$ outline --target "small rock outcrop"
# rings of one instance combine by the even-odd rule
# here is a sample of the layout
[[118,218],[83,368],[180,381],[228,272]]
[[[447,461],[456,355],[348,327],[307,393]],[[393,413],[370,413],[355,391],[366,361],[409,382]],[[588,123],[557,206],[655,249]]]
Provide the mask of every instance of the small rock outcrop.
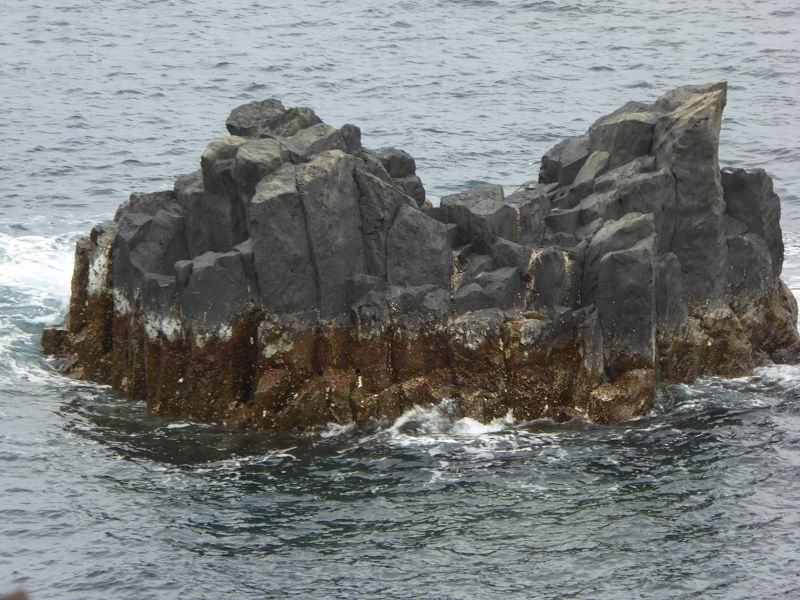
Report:
[[739,376],[766,362],[795,360],[800,352],[795,299],[780,279],[783,256],[779,201],[764,170],[720,169],[717,150],[727,87],[724,83],[676,88],[651,104],[630,103],[594,123],[585,134],[564,140],[544,155],[538,178],[507,195],[501,186],[482,186],[443,198],[437,207],[428,202],[412,156],[399,149],[363,149],[357,126],[333,128],[308,108],[286,108],[275,99],[235,108],[227,120],[229,135],[212,141],[201,155],[199,170],[176,180],[173,190],[131,196],[111,221],[99,225],[77,243],[70,309],[64,325],[44,330],[43,346],[65,373],[105,384],[147,403],[155,413],[224,421],[234,427],[289,429],[396,417],[414,404],[457,398],[464,414],[485,421],[512,411],[517,419],[585,417],[601,423],[617,423],[649,412],[658,384],[689,381],[705,375]]

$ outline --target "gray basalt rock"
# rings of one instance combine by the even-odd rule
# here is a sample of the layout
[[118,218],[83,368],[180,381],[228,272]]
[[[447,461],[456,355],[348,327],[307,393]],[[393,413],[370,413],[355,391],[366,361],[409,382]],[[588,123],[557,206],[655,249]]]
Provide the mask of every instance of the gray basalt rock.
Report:
[[512,217],[514,226],[512,228],[517,239],[508,238],[523,244],[537,246],[541,244],[545,229],[544,219],[551,209],[553,192],[558,189],[554,184],[549,185],[529,184],[521,187],[505,199],[506,203],[514,209],[509,215],[508,210],[504,215]]
[[452,267],[452,254],[449,246],[446,226],[407,204],[402,204],[387,237],[386,263],[388,280],[391,285],[410,286],[430,284],[448,288]]
[[646,244],[652,244],[654,239],[653,214],[630,213],[625,215],[617,221],[608,221],[592,238],[587,247],[583,263],[582,300],[587,301],[593,300],[596,289],[599,271],[598,264],[606,256],[612,253],[631,249]]
[[261,301],[268,311],[280,314],[297,312],[295,307],[302,307],[306,310],[319,308],[318,271],[311,249],[302,197],[297,185],[296,166],[286,163],[270,177],[259,183],[249,205],[248,229],[251,233],[254,267]]
[[597,268],[597,285],[593,294],[603,332],[605,364],[610,376],[615,377],[629,370],[639,368],[653,368],[655,359],[655,333],[654,258],[651,237],[629,249],[609,252],[600,258]]
[[285,108],[281,102],[275,99],[268,99],[261,101],[256,101],[237,107],[231,112],[226,121],[226,126],[231,135],[246,137],[258,137],[261,127],[280,117],[285,112]]
[[284,144],[286,148],[296,162],[305,162],[315,155],[330,150],[347,150],[347,142],[340,131],[323,122],[301,130],[285,140]]
[[736,307],[742,306],[758,298],[765,296],[775,285],[772,260],[769,247],[764,239],[751,231],[740,235],[732,236],[727,238],[728,264],[727,278],[729,287],[728,292],[731,305]]
[[145,274],[150,273],[171,275],[174,262],[188,258],[190,254],[187,242],[185,213],[181,206],[176,203],[172,191],[143,195],[133,194],[127,208],[120,211],[113,232],[109,235],[112,239],[111,252],[108,262],[120,265],[113,271],[113,285],[115,289],[124,290],[132,297],[135,295]]
[[[204,187],[201,171],[181,177],[176,182],[174,187],[177,203],[183,210],[185,225],[185,237],[189,256],[196,256],[208,251],[218,252],[227,250],[247,237],[244,206],[238,195],[232,190],[222,190],[215,192],[207,192]],[[172,206],[169,210],[174,210],[179,207]]]
[[318,154],[308,163],[295,167],[295,176],[311,250],[313,263],[316,267],[320,311],[323,316],[331,317],[345,312],[354,299],[348,298],[346,282],[353,274],[367,271],[363,239],[358,233],[362,230],[359,206],[359,192],[354,177],[354,170],[358,160],[338,149]]
[[189,261],[176,262],[177,284],[176,292],[184,328],[195,333],[217,333],[233,327],[242,316],[246,314],[248,306],[254,306],[258,299],[258,290],[253,270],[252,245],[249,241],[225,253],[207,252]]
[[404,204],[414,204],[413,199],[403,193],[394,186],[362,169],[357,168],[354,173],[356,183],[359,190],[359,206],[361,222],[361,233],[365,249],[367,272],[384,280],[387,276],[387,262],[386,247],[388,233],[394,223],[400,208]]
[[533,257],[530,266],[530,275],[532,279],[530,299],[530,307],[535,310],[549,315],[554,313],[558,306],[565,305],[565,293],[569,284],[567,276],[567,256],[564,251],[559,248],[551,246],[537,251]]
[[224,192],[234,187],[234,179],[233,175],[234,161],[239,148],[247,142],[246,138],[235,136],[229,136],[213,140],[201,154],[201,166],[204,190],[211,192]]
[[390,184],[394,185],[394,180],[389,174],[380,158],[375,152],[363,148],[360,152],[354,154],[363,161],[365,170],[372,175]]
[[668,93],[656,102],[656,110],[661,109],[654,133],[652,152],[656,159],[656,169],[668,168],[674,177],[678,210],[676,214],[674,229],[675,234],[668,248],[677,256],[681,263],[686,293],[691,307],[721,306],[726,296],[725,274],[727,247],[723,224],[725,208],[718,157],[719,136],[723,110],[726,104],[727,86],[723,84],[711,84],[706,86],[691,86]]
[[637,157],[637,158],[625,164],[607,172],[596,178],[593,182],[591,190],[596,193],[606,192],[618,186],[619,183],[642,173],[648,173],[655,170],[655,157],[648,155]]
[[415,199],[418,207],[422,207],[426,198],[425,191],[420,178],[416,174],[411,174],[399,179],[398,181],[404,192],[409,196]]
[[441,201],[441,207],[447,220],[458,225],[461,242],[471,244],[478,250],[488,250],[494,239],[501,237],[514,241],[519,239],[517,223],[517,212],[512,205],[504,201],[503,186],[493,185],[473,188],[466,192],[444,197]]
[[492,244],[491,250],[491,254],[495,263],[501,267],[517,267],[521,272],[525,272],[529,269],[534,248],[510,241],[500,237]]
[[396,148],[384,148],[377,151],[377,155],[380,159],[384,167],[391,177],[396,179],[415,174],[416,170],[416,164],[414,159],[411,155],[404,151]]
[[525,309],[525,292],[522,278],[519,269],[515,267],[505,267],[494,270],[480,273],[474,278],[474,282],[481,286],[492,300],[491,305],[505,310],[520,309]]
[[416,206],[421,208],[426,200],[425,191],[420,178],[416,174],[416,164],[413,158],[406,152],[396,148],[385,148],[373,151],[361,149],[359,137],[359,152],[350,152],[356,154],[366,162],[366,170],[371,174],[385,181],[416,201]]
[[339,131],[346,147],[346,151],[351,154],[357,154],[362,150],[361,141],[361,130],[357,126],[350,124],[344,124]]
[[608,169],[610,156],[609,152],[602,150],[597,150],[591,153],[578,172],[573,183],[576,186],[580,186],[585,183],[593,183],[596,178]]
[[557,183],[564,186],[572,184],[578,174],[591,153],[591,141],[588,135],[565,139],[543,156],[539,177],[539,183]]
[[453,296],[453,300],[457,314],[463,314],[472,311],[490,308],[493,304],[491,296],[484,289],[480,284],[473,282],[462,286]]
[[654,113],[637,106],[632,108],[631,112],[617,112],[596,122],[589,130],[590,144],[596,162],[602,162],[602,153],[606,154],[604,168],[612,169],[625,164],[638,157],[649,153],[653,140],[653,133],[657,118]]
[[718,169],[718,143],[727,86],[720,83],[675,89],[651,103],[632,102],[595,121],[585,134],[565,139],[543,156],[538,181],[524,184],[506,197],[503,187],[489,184],[446,196],[437,207],[428,202],[412,155],[395,148],[365,150],[356,125],[328,126],[309,108],[287,108],[275,99],[234,108],[226,123],[229,135],[212,140],[202,154],[198,171],[178,178],[172,191],[131,195],[110,222],[99,225],[77,243],[69,314],[64,326],[46,329],[42,343],[65,372],[102,383],[147,402],[151,411],[226,422],[231,427],[288,429],[395,418],[416,404],[455,398],[463,414],[486,421],[512,412],[517,418],[586,419],[612,424],[648,413],[658,385],[708,375],[737,376],[766,361],[795,361],[800,354],[795,300],[780,278],[783,256],[779,201],[764,170]]
[[688,308],[685,301],[679,261],[674,253],[665,253],[657,257],[656,266],[655,285],[656,311],[659,331],[668,334],[674,333],[677,328],[684,323],[688,317]]
[[269,99],[262,101],[255,101],[236,108],[231,112],[226,121],[226,126],[231,135],[245,137],[267,137],[272,136],[289,137],[304,129],[320,123],[320,119],[311,109],[304,107],[291,108],[287,110],[280,101],[273,99]]
[[725,168],[721,172],[726,214],[738,220],[746,226],[748,230],[766,243],[770,259],[773,276],[779,277],[782,266],[784,249],[780,224],[780,200],[774,192],[771,178],[762,169],[750,170]]
[[274,138],[265,138],[248,141],[239,148],[234,159],[234,176],[241,194],[245,196],[252,196],[259,181],[282,166],[284,162],[289,161],[292,153],[290,146]]

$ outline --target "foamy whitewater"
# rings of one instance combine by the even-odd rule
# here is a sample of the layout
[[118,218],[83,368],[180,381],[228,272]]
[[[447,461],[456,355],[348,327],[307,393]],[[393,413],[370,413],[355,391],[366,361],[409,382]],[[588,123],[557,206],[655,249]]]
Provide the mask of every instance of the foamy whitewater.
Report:
[[110,217],[131,191],[169,188],[175,176],[196,169],[194,161],[234,105],[276,95],[288,105],[310,105],[331,124],[359,123],[367,146],[397,145],[413,153],[429,195],[436,197],[482,182],[513,185],[535,177],[540,156],[559,138],[583,131],[595,118],[634,98],[648,100],[677,85],[727,79],[731,88],[723,126],[721,163],[768,170],[781,197],[786,254],[783,278],[800,293],[800,48],[800,14],[795,2],[662,2],[462,1],[406,2],[384,5],[350,1],[285,2],[162,0],[143,2],[80,2],[6,5],[0,29],[3,158],[0,162],[0,592],[22,585],[34,598],[780,598],[800,596],[800,367],[778,365],[737,380],[711,380],[664,390],[652,415],[621,427],[601,427],[586,423],[519,422],[512,414],[485,425],[461,416],[454,402],[416,407],[395,421],[364,430],[333,425],[315,434],[228,433],[215,426],[146,416],[144,407],[100,387],[59,377],[41,358],[38,338],[44,325],[63,319],[68,300],[74,243],[93,223]]

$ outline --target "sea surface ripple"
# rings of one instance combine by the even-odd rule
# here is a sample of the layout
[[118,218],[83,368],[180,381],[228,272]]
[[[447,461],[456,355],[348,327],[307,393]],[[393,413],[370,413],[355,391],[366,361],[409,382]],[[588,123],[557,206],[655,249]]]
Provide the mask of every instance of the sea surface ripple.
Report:
[[361,125],[366,146],[396,145],[413,153],[427,190],[434,198],[483,182],[513,186],[536,177],[540,156],[559,139],[585,130],[594,119],[631,99],[650,100],[675,85],[726,79],[731,83],[722,134],[721,163],[768,170],[782,199],[786,260],[783,274],[796,295],[800,288],[800,9],[794,0],[723,2],[611,0],[402,0],[392,3],[346,0],[70,0],[0,1],[0,140],[0,591],[21,585],[37,598],[781,598],[800,596],[800,367],[767,367],[743,379],[705,381],[664,391],[652,416],[619,427],[515,421],[512,415],[485,425],[460,416],[451,402],[416,408],[394,422],[363,430],[332,426],[316,435],[231,434],[216,427],[147,416],[142,405],[119,398],[106,388],[67,380],[49,370],[39,351],[40,330],[66,313],[74,241],[96,222],[107,219],[130,192],[169,188],[177,175],[193,171],[205,143],[222,132],[230,108],[253,99],[278,96],[288,105],[311,105],[328,123]]

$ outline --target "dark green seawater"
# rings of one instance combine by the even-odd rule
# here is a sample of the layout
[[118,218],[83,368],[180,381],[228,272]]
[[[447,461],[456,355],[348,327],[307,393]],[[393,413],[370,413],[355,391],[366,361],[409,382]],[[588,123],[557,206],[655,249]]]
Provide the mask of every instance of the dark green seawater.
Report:
[[515,421],[513,415],[485,426],[459,416],[447,399],[366,431],[332,427],[315,435],[233,434],[212,426],[148,417],[142,405],[119,398],[105,388],[67,380],[50,371],[37,346],[41,328],[65,315],[74,241],[97,221],[107,219],[130,192],[169,188],[175,176],[194,170],[205,143],[222,132],[229,108],[253,99],[278,96],[288,105],[309,104],[331,124],[358,123],[367,146],[397,145],[413,153],[429,194],[436,197],[482,182],[514,185],[536,177],[540,155],[562,137],[582,131],[596,118],[631,99],[650,100],[675,85],[727,79],[731,85],[722,136],[721,164],[768,169],[782,198],[786,261],[783,275],[796,294],[800,289],[800,10],[795,1],[691,2],[469,0],[400,2],[208,0],[0,0],[0,365],[0,591],[23,585],[35,600],[58,598],[800,598],[800,367],[768,367],[744,379],[706,381],[665,390],[653,415],[620,427]]

